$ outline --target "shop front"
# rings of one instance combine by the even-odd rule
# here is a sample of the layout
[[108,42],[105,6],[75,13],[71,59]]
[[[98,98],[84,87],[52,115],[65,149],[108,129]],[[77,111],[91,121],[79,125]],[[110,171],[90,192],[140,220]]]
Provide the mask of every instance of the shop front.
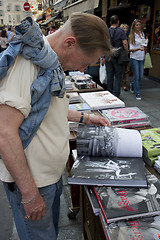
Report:
[[[154,78],[159,81],[160,81],[160,69],[159,65],[160,59],[160,1],[156,0],[155,1],[149,0],[108,0],[107,2],[107,6],[103,3],[107,1],[102,0],[102,17],[107,20],[106,21],[106,22],[109,28],[110,24],[110,17],[115,14],[119,16],[120,20],[120,24],[123,23],[127,23],[130,29],[130,27],[134,19],[140,19],[142,23],[143,30],[146,36],[147,36],[149,40],[148,47],[147,51],[150,53],[153,67],[147,71],[146,70],[147,74],[148,75]],[[104,14],[106,10],[106,17]]]

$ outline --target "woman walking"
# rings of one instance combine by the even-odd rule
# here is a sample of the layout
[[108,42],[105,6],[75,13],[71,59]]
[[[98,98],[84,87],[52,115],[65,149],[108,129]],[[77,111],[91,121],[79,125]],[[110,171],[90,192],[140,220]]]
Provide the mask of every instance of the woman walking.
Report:
[[133,73],[133,81],[130,85],[130,91],[133,93],[135,93],[136,97],[137,100],[141,100],[140,90],[139,83],[140,79],[143,77],[144,71],[144,63],[145,51],[144,42],[145,36],[142,30],[140,20],[136,19],[135,19],[132,24],[129,36],[129,40],[130,56],[130,63]]

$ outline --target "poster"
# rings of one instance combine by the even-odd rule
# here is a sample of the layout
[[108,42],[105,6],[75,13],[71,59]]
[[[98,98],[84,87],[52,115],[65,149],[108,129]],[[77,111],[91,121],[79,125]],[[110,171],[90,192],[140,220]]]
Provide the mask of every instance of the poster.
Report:
[[158,10],[155,10],[154,19],[153,25],[153,29],[152,44],[152,52],[159,53],[160,55],[160,9],[156,9]]

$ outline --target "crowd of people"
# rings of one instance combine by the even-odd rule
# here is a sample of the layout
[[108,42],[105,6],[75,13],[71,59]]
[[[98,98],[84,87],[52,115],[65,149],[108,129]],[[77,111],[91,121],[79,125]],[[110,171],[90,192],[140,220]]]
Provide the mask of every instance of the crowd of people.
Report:
[[[105,57],[106,73],[107,77],[106,80],[105,85],[110,92],[115,96],[120,97],[121,87],[122,87],[124,91],[130,90],[131,93],[135,93],[136,100],[141,100],[140,88],[139,85],[140,81],[143,77],[144,73],[144,66],[145,52],[147,52],[147,47],[144,43],[144,40],[148,38],[144,33],[142,29],[141,22],[138,18],[134,20],[130,27],[126,24],[121,24],[120,26],[120,21],[118,15],[113,15],[110,19],[110,25],[111,25],[109,29],[110,37],[111,44],[113,48],[117,49],[111,58]],[[119,63],[119,57],[123,48],[128,55],[128,61],[123,63]],[[127,86],[126,76],[129,71],[132,72],[133,80],[130,84],[130,86]],[[101,59],[101,63],[104,64],[104,58],[102,55]],[[99,75],[97,75],[97,79],[99,79]]]
[[17,40],[16,33],[15,34],[15,29],[12,25],[12,27],[5,28],[0,31],[0,52],[2,52],[7,49],[8,46],[10,42]]

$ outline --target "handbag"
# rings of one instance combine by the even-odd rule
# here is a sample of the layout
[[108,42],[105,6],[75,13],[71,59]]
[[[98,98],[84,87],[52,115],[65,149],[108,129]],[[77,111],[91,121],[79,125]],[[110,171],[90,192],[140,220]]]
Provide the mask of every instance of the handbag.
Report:
[[150,54],[147,52],[145,56],[144,63],[144,69],[148,68],[152,68],[152,64]]
[[100,62],[99,75],[99,79],[102,84],[105,83],[107,84],[107,77],[106,66],[104,63],[103,66]]
[[120,53],[118,57],[118,64],[123,65],[124,64],[125,65],[129,63],[129,59],[128,54],[126,50],[122,48]]

